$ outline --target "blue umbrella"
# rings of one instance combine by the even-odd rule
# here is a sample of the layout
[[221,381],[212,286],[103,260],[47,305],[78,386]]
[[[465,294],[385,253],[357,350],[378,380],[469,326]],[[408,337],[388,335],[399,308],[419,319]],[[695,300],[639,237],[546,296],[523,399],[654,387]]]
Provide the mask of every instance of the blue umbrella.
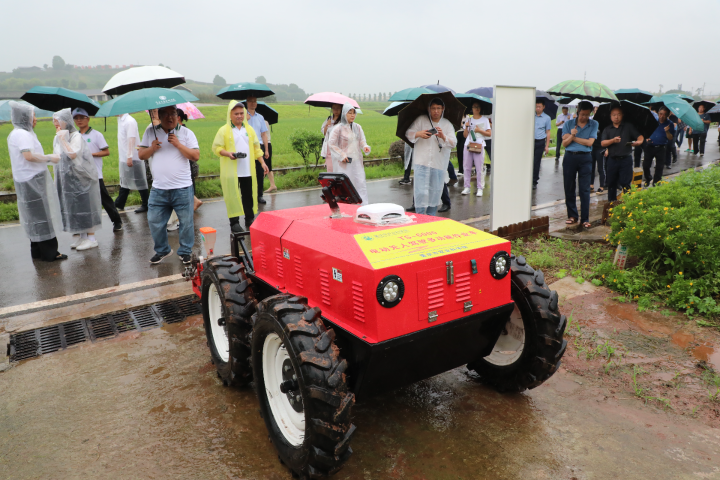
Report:
[[434,92],[439,93],[446,92],[448,91],[454,94],[457,93],[452,89],[439,84],[439,81],[437,84],[431,85],[424,85],[420,87],[422,88],[426,88]]
[[477,88],[466,91],[468,92],[465,93],[470,94],[475,94],[484,97],[489,98],[493,98],[494,94],[494,90],[493,87],[479,87]]
[[[12,100],[0,100],[0,121],[11,121],[11,108],[9,102]],[[54,112],[50,111],[44,110],[34,107],[35,115],[36,118],[47,117],[52,117]],[[18,103],[30,105],[26,102],[21,100],[17,100]]]

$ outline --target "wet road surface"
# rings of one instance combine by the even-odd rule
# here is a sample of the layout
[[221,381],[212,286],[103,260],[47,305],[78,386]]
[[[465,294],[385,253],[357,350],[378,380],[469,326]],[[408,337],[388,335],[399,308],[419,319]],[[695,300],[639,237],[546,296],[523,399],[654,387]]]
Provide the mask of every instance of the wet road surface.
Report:
[[[74,238],[64,232],[58,236],[59,250],[70,257],[67,261],[48,263],[32,260],[29,253],[29,243],[20,225],[0,225],[0,243],[2,250],[0,257],[0,271],[4,273],[0,281],[0,308],[69,295],[182,273],[184,267],[175,253],[158,265],[149,265],[149,259],[155,253],[145,214],[136,214],[129,210],[123,214],[124,230],[115,235],[108,217],[103,213],[103,227],[96,235],[100,248],[79,253],[69,248]],[[229,227],[224,202],[208,202],[204,204],[195,215],[196,238],[194,251],[200,252],[199,226],[212,226],[218,230],[216,252],[229,252]],[[479,217],[490,213],[490,180],[488,176],[483,198],[473,195],[461,196],[462,184],[450,188],[452,208],[439,216],[460,220]],[[561,162],[557,165],[553,157],[546,157],[542,163],[539,187],[533,199],[534,206],[564,199]],[[399,186],[397,179],[371,181],[368,185],[369,196],[373,203],[387,202],[400,204],[408,208],[412,203],[412,186]],[[259,211],[283,209],[322,203],[318,188],[266,195],[267,202]],[[708,154],[702,157],[680,153],[678,162],[668,173],[672,174],[720,159],[714,138],[707,143]],[[177,232],[170,232],[169,237],[172,250],[178,252]]]
[[[184,322],[143,333],[129,333],[112,340],[85,345],[24,362],[0,375],[0,478],[227,479],[285,479],[291,476],[278,460],[258,411],[258,402],[252,389],[233,389],[222,386],[211,363],[200,316]],[[720,479],[720,431],[689,418],[646,405],[631,395],[610,396],[608,389],[587,376],[579,376],[563,368],[543,386],[520,395],[502,395],[477,383],[463,367],[356,405],[353,422],[359,427],[352,441],[353,457],[334,479],[551,479],[555,480],[622,479]]]

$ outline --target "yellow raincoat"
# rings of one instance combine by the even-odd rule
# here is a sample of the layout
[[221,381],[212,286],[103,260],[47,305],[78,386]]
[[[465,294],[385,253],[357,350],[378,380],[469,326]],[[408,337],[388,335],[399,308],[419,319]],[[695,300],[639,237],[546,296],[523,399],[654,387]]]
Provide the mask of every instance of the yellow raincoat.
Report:
[[[237,160],[220,155],[221,150],[232,152],[236,151],[234,142],[233,127],[230,116],[232,110],[238,102],[234,100],[228,104],[227,123],[218,130],[212,145],[212,150],[220,159],[220,180],[227,211],[228,218],[243,216],[244,212],[238,185],[237,168]],[[257,197],[258,183],[256,176],[255,160],[263,155],[258,138],[252,127],[244,119],[243,124],[248,134],[250,147],[249,152],[250,168],[252,179],[253,213],[257,213],[258,209]]]

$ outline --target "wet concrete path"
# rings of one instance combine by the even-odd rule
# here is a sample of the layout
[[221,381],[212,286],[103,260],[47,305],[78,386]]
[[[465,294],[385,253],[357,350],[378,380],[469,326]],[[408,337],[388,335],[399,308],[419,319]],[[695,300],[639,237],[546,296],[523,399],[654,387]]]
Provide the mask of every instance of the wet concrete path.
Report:
[[[27,361],[0,375],[0,478],[227,479],[286,479],[291,475],[279,462],[258,412],[258,402],[252,390],[223,387],[210,361],[201,319],[195,316],[182,323],[142,333],[131,334]],[[502,395],[475,382],[464,367],[374,398],[354,408],[354,423],[359,427],[351,445],[355,453],[336,479],[550,479],[555,480],[624,479],[720,479],[720,431],[693,420],[646,405],[630,395],[610,395],[609,390],[588,376],[579,376],[563,368],[543,386],[520,395]]]
[[[31,260],[29,252],[29,243],[20,225],[0,225],[0,244],[2,251],[0,258],[0,271],[4,273],[0,279],[0,308],[12,306],[179,274],[185,269],[175,253],[156,266],[148,264],[150,257],[155,253],[145,214],[136,214],[129,210],[123,214],[124,231],[114,235],[109,219],[103,214],[103,228],[96,234],[100,248],[78,253],[68,247],[74,241],[70,235],[61,233],[58,238],[61,252],[68,254],[69,259],[61,262],[48,263]],[[208,201],[195,214],[196,240],[195,251],[200,252],[199,226],[212,226],[218,230],[217,252],[229,252],[229,227],[224,203]],[[457,220],[464,220],[490,214],[491,209],[489,180],[483,196],[479,198],[474,195],[461,196],[462,184],[450,188],[452,209],[439,215]],[[542,163],[539,187],[533,199],[533,205],[541,205],[564,199],[561,162],[557,165],[553,157],[546,157]],[[412,186],[399,186],[396,178],[369,182],[368,187],[369,196],[373,203],[388,202],[408,206],[412,204]],[[267,195],[268,204],[260,207],[260,211],[283,209],[322,203],[318,188]],[[712,131],[707,145],[708,153],[703,157],[680,153],[679,160],[668,173],[672,174],[720,159]],[[170,246],[177,252],[177,232],[170,232]]]

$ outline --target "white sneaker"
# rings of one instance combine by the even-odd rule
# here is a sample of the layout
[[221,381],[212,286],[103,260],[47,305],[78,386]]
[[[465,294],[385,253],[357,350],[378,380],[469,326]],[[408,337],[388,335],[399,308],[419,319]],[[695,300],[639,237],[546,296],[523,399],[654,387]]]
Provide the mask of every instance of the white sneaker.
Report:
[[78,236],[76,241],[71,244],[70,247],[71,249],[75,249],[83,242],[83,238],[80,236]]
[[483,195],[483,191],[482,189],[478,189],[477,192],[476,196],[478,197],[482,197]]
[[86,239],[76,247],[77,252],[78,251],[82,251],[98,247],[98,243],[95,239],[95,241],[88,239]]
[[468,195],[470,192],[470,188],[464,188],[461,193],[463,195]]
[[167,230],[168,232],[173,231],[175,231],[179,229],[179,222],[174,222],[176,223],[168,224],[167,226]]

